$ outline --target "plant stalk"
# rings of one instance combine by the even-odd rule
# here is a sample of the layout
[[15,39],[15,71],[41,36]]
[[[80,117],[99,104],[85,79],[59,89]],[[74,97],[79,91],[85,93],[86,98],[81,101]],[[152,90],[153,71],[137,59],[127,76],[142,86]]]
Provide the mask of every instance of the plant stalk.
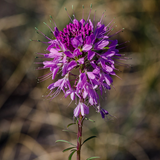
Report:
[[83,121],[83,117],[80,113],[78,123],[78,127],[77,140],[77,160],[80,160],[81,156],[80,157],[81,152],[81,148],[82,136],[82,129]]

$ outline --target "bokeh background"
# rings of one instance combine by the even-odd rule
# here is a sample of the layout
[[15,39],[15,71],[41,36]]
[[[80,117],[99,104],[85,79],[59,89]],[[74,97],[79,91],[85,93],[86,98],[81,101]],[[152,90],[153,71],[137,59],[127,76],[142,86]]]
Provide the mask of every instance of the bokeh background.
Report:
[[[116,72],[121,79],[114,77],[114,87],[101,100],[101,105],[112,115],[116,117],[109,121],[104,121],[101,117],[94,109],[90,109],[90,113],[88,117],[96,121],[94,123],[86,121],[83,128],[83,139],[96,134],[97,138],[89,141],[82,147],[82,159],[84,160],[91,156],[100,156],[102,160],[160,160],[160,73],[160,0],[96,0],[36,0],[1,0],[0,3],[0,160],[63,160],[68,159],[69,151],[64,153],[61,151],[70,146],[64,143],[55,143],[56,140],[63,139],[76,143],[76,134],[61,131],[66,128],[67,124],[72,122],[73,116],[74,102],[69,105],[70,99],[66,98],[61,94],[51,101],[45,100],[41,97],[47,92],[47,86],[51,83],[50,79],[38,84],[36,78],[44,74],[46,71],[38,71],[34,69],[38,66],[33,62],[41,60],[35,59],[37,51],[43,53],[46,48],[44,44],[36,42],[30,42],[29,39],[35,39],[46,40],[34,31],[35,26],[48,36],[52,37],[47,27],[43,23],[44,21],[50,25],[49,19],[49,15],[52,15],[59,29],[63,29],[70,21],[63,7],[67,7],[69,15],[73,15],[72,5],[74,5],[75,16],[80,20],[82,16],[82,5],[85,5],[84,14],[84,18],[88,17],[91,2],[93,5],[91,16],[93,19],[94,11],[97,10],[96,19],[100,19],[103,12],[106,10],[104,21],[106,25],[116,16],[114,33],[124,27],[126,29],[115,37],[121,42],[130,41],[130,43],[124,44],[125,48],[120,52],[133,59],[124,62],[132,66],[128,68],[124,67],[120,67],[120,72]],[[73,126],[69,129],[76,132],[76,128]]]

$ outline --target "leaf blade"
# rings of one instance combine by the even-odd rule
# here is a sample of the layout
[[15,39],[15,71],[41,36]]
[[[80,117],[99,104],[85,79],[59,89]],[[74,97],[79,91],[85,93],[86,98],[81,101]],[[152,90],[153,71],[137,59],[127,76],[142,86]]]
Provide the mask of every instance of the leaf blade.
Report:
[[92,122],[96,122],[93,120],[88,118],[84,118],[87,120]]
[[71,149],[76,148],[74,147],[70,147],[65,149],[61,152],[65,152]]
[[57,140],[56,143],[58,142],[62,142],[70,144],[76,147],[76,145],[72,144],[72,143],[65,140]]
[[85,160],[89,160],[97,158],[101,158],[99,157],[91,157]]
[[72,133],[77,134],[76,132],[71,131],[67,129],[68,130],[63,129],[65,130],[61,130],[63,131]]
[[71,159],[73,155],[77,150],[73,150],[75,151],[71,151],[73,152],[69,155],[68,160],[72,160]]
[[67,125],[67,128],[71,126],[72,125],[77,124],[75,123],[71,123]]
[[92,136],[90,137],[85,140],[84,141],[82,144],[82,145],[89,140],[93,138],[96,138],[98,136]]

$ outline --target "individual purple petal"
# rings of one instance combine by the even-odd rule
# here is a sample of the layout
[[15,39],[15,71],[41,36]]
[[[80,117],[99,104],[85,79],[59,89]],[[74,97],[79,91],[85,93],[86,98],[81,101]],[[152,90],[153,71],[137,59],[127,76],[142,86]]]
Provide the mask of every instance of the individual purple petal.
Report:
[[95,52],[94,52],[90,50],[88,53],[88,57],[86,57],[90,60],[93,60],[91,59],[95,56]]
[[68,57],[73,58],[74,57],[72,53],[69,51],[65,51],[64,54]]
[[84,87],[83,96],[84,99],[87,97],[88,93],[86,89]]
[[79,76],[79,80],[77,84],[76,91],[77,89],[77,92],[81,91],[81,90],[85,84],[87,80],[86,74],[85,73],[81,73]]
[[62,83],[63,79],[61,79],[59,80],[54,83],[53,83],[48,86],[48,89],[52,90],[56,87],[60,85]]
[[87,74],[90,80],[91,79],[95,79],[95,75],[91,72],[87,72]]
[[111,85],[113,81],[113,80],[108,74],[104,74],[105,80],[108,85]]
[[82,49],[84,52],[88,52],[87,51],[91,50],[92,46],[93,45],[85,44]]
[[89,18],[89,22],[92,30],[92,32],[94,27],[92,22]]
[[73,24],[77,24],[76,25],[80,22],[78,20],[74,19],[73,22]]
[[62,76],[66,75],[67,73],[68,63],[65,63],[62,68]]
[[76,56],[79,57],[77,56],[82,55],[82,51],[81,53],[80,51],[77,47],[77,49],[75,49],[73,53],[75,57]]
[[93,73],[99,75],[100,74],[100,70],[97,66],[93,71]]
[[62,61],[64,65],[66,62],[67,64],[67,56],[64,56]]
[[92,35],[86,37],[86,44],[93,44],[95,40],[95,38],[96,38],[94,34],[90,34]]
[[78,48],[79,45],[80,47],[80,42],[76,39],[78,38],[73,38],[72,40],[71,38],[71,43],[74,48]]
[[100,27],[96,28],[95,33],[96,37],[100,38],[99,37],[99,35],[102,33],[105,26],[106,25],[101,25],[100,21],[99,23],[98,21],[97,26],[98,26]]
[[57,37],[58,37],[59,33],[59,31],[57,27],[55,27],[54,36]]
[[85,20],[83,19],[81,19],[80,22],[82,25],[82,27],[84,23],[85,25]]
[[73,91],[70,95],[71,99],[74,100],[75,98],[75,93]]
[[54,79],[59,69],[59,67],[55,68],[54,68],[52,72],[52,81]]
[[105,116],[109,114],[107,110],[106,112],[106,110],[101,108],[100,112],[103,119],[105,118]]
[[89,114],[89,107],[87,106],[83,103],[81,103],[81,112],[82,116],[86,116],[84,115]]
[[72,93],[72,89],[71,91],[70,89],[66,91],[65,94],[65,98]]
[[[59,87],[59,86],[63,87],[64,83],[64,78],[62,79],[60,79],[54,83],[54,87]],[[50,87],[50,89],[51,89],[51,88]]]
[[79,37],[73,38],[71,39],[71,43],[74,48],[77,48],[82,45],[83,41],[82,37],[81,36],[77,36]]
[[118,40],[113,40],[109,46],[109,49],[115,49],[118,43]]
[[111,57],[115,55],[115,51],[109,51],[105,52],[102,56],[102,58],[107,59],[105,58]]
[[109,73],[113,71],[113,68],[107,65],[105,67],[105,71]]
[[102,49],[109,44],[109,41],[107,40],[102,40],[98,42],[97,42],[94,47],[94,49],[98,50]]
[[50,49],[54,47],[55,48],[58,50],[60,50],[59,45],[57,40],[53,40],[48,42],[50,44],[47,48],[46,50],[50,51]]
[[75,61],[71,61],[68,65],[68,70],[67,68],[68,71],[72,70],[76,65],[77,67],[77,62]]
[[80,58],[77,62],[81,63],[79,64],[84,64],[84,57]]
[[102,67],[105,71],[109,73],[113,71],[113,68],[105,64],[105,61],[101,59],[100,62]]
[[80,42],[80,47],[83,43],[83,40],[81,35],[80,35],[76,37],[79,42]]
[[104,87],[108,90],[112,89],[111,88],[108,84],[103,83],[103,87]]
[[57,50],[58,49],[53,48],[52,49],[51,47],[50,52],[58,56],[62,54]]
[[74,117],[78,117],[81,111],[80,104],[78,104],[76,108],[74,110]]
[[45,61],[43,62],[44,68],[56,67],[57,66],[54,61]]

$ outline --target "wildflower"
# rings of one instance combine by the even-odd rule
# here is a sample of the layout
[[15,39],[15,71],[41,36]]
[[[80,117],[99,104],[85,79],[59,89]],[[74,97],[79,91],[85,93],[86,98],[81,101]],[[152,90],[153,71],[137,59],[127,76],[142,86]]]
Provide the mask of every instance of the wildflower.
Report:
[[74,110],[74,116],[77,117],[78,117],[81,112],[82,117],[83,116],[86,116],[84,115],[89,114],[89,107],[83,103],[79,102],[79,103],[75,109]]
[[[118,40],[111,40],[111,36],[112,37],[122,31],[123,29],[113,34],[110,33],[113,29],[112,21],[107,25],[103,24],[102,20],[105,13],[103,13],[101,20],[96,23],[95,20],[91,20],[89,15],[87,20],[82,19],[78,21],[75,17],[72,20],[70,16],[71,22],[61,31],[59,31],[56,25],[53,29],[48,26],[56,38],[53,40],[49,38],[44,35],[48,40],[48,42],[43,42],[48,45],[46,54],[42,54],[47,60],[43,62],[43,66],[38,69],[50,69],[50,73],[47,75],[41,77],[41,81],[46,79],[52,77],[52,81],[59,72],[62,78],[48,86],[49,91],[51,92],[47,95],[52,98],[56,97],[62,90],[67,98],[68,95],[70,95],[72,101],[78,98],[80,102],[74,110],[74,116],[78,117],[80,113],[84,116],[89,113],[89,106],[93,106],[98,108],[99,104],[99,97],[97,92],[99,89],[102,95],[106,90],[110,90],[113,82],[112,75],[116,75],[115,70],[116,70],[115,65],[120,63],[116,60],[125,60],[126,58],[119,54],[119,49],[117,49],[118,44]],[[100,112],[103,119],[109,113],[103,109],[99,109],[99,114]],[[77,74],[73,74],[73,69],[77,69]],[[75,84],[70,84],[72,80]],[[56,88],[56,91],[53,90]]]

